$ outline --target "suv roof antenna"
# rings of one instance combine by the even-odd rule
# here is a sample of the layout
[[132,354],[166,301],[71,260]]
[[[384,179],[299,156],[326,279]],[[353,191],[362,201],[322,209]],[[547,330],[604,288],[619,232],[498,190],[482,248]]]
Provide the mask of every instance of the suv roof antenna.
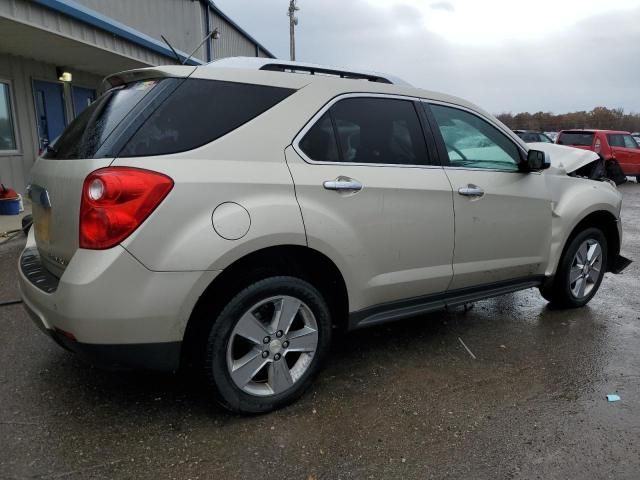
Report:
[[167,44],[173,53],[178,63],[182,63],[180,57],[176,51],[172,46],[168,40],[162,35],[161,36],[162,40]]
[[209,38],[210,37],[216,40],[220,38],[220,33],[216,27],[214,30],[208,33],[198,45],[182,62],[181,62],[183,66],[195,53]]

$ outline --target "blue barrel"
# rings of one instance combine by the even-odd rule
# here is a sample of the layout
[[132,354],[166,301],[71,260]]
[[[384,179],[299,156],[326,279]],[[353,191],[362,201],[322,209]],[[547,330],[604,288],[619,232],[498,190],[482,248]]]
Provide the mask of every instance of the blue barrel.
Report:
[[13,199],[0,199],[0,215],[18,215],[20,212],[20,197]]

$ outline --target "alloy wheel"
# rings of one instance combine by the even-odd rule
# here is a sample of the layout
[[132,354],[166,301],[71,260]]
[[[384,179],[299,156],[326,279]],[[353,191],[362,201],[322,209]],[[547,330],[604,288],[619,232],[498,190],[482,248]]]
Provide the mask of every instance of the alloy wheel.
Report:
[[291,296],[281,295],[265,299],[255,304],[241,316],[230,335],[226,355],[228,371],[234,384],[243,391],[249,394],[259,396],[278,395],[288,390],[301,379],[310,366],[318,346],[318,328],[316,319],[311,310],[302,300]]
[[600,243],[596,240],[591,238],[586,240],[581,244],[573,258],[569,275],[569,282],[572,295],[577,299],[581,299],[587,297],[591,292],[597,283],[600,277],[602,269],[602,249]]

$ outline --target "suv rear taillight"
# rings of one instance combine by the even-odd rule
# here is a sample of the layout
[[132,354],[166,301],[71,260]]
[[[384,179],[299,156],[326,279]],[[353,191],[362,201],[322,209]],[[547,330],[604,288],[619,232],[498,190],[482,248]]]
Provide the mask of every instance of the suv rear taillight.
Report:
[[79,247],[87,249],[108,249],[118,244],[134,232],[162,201],[173,187],[174,183],[168,176],[152,171],[128,167],[108,167],[93,172],[84,180],[80,210]]

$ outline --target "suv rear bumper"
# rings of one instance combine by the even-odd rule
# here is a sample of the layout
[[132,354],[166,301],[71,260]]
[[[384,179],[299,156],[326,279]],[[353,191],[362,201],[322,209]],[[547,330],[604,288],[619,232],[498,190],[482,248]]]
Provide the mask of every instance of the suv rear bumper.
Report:
[[[177,369],[179,365],[181,344],[188,319],[200,295],[218,273],[214,271],[196,272],[153,272],[143,266],[121,245],[108,250],[77,250],[60,279],[47,278],[43,283],[38,270],[39,258],[31,231],[28,241],[19,263],[19,285],[26,310],[37,325],[61,345],[100,366],[109,367],[129,367],[168,371]],[[23,267],[23,256],[28,256],[29,270]]]
[[180,365],[181,348],[182,342],[145,343],[137,344],[95,344],[83,343],[71,338],[60,330],[45,328],[37,313],[35,312],[25,303],[25,308],[36,325],[62,347],[72,352],[89,363],[105,369],[115,369],[130,368],[168,372],[177,370]]

